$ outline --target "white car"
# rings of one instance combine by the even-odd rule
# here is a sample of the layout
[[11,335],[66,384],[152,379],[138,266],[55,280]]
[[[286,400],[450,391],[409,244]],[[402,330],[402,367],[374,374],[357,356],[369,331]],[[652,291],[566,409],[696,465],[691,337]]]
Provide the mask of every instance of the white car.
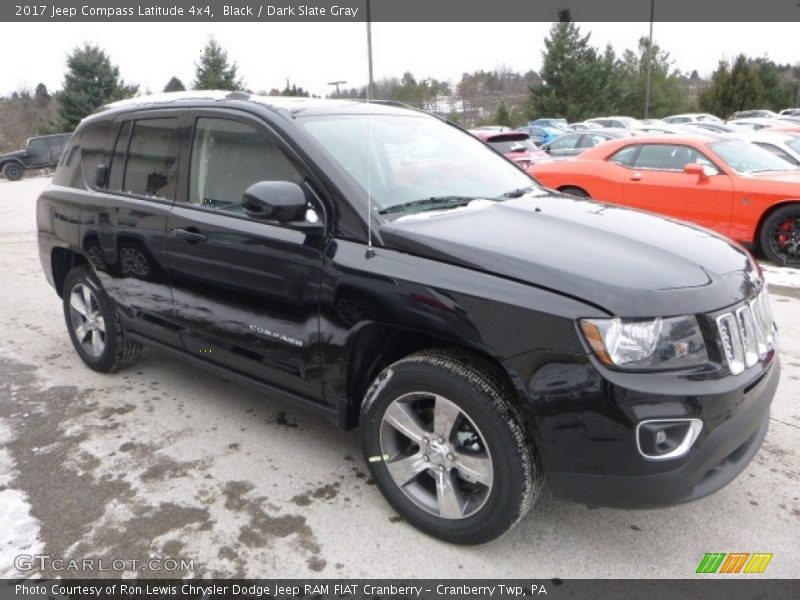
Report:
[[641,127],[642,123],[637,119],[626,116],[609,116],[607,117],[601,117],[588,119],[583,123],[594,123],[599,125],[602,127],[623,128],[632,129]]
[[685,113],[670,116],[663,119],[666,123],[675,124],[682,124],[700,122],[708,122],[723,123],[724,121],[715,115],[708,113]]
[[790,117],[754,117],[750,118],[740,118],[727,121],[728,124],[734,124],[747,127],[755,131],[757,131],[765,128],[785,126],[795,126],[800,125],[800,118]]
[[740,134],[739,137],[757,145],[765,149],[793,165],[800,166],[800,134],[787,133],[781,132],[771,132],[767,130],[763,130],[750,133]]

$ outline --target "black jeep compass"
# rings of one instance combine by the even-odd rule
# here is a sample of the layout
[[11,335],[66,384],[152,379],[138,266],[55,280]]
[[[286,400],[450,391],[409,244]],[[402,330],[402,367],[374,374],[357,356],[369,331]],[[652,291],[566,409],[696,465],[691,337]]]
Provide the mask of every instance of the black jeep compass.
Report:
[[38,200],[39,245],[44,272],[62,299],[70,337],[80,358],[95,371],[113,372],[135,361],[142,344],[186,358],[199,366],[292,400],[325,415],[344,428],[360,426],[365,461],[388,502],[414,526],[454,543],[483,543],[510,529],[526,512],[546,482],[556,496],[594,505],[648,507],[691,501],[721,489],[745,468],[766,436],[770,404],[779,380],[776,333],[761,272],[745,249],[706,230],[644,213],[546,191],[508,160],[457,127],[424,113],[386,104],[193,92],[129,100],[108,106],[83,121],[72,138],[52,182]]

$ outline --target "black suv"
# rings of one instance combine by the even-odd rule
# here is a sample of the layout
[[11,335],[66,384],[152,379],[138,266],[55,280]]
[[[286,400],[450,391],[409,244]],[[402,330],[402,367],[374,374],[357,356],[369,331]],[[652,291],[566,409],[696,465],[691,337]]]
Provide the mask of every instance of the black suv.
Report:
[[66,145],[71,137],[70,133],[27,138],[25,149],[0,155],[0,171],[8,180],[13,181],[21,179],[25,170],[50,168],[56,166]]
[[556,496],[590,504],[629,507],[669,505],[702,497],[726,485],[746,467],[766,436],[770,404],[780,378],[775,329],[760,269],[744,248],[705,230],[644,213],[546,191],[508,160],[457,127],[425,113],[386,104],[194,92],[117,102],[81,122],[51,183],[38,200],[39,245],[44,272],[62,299],[67,326],[77,353],[90,368],[108,373],[132,363],[143,343],[327,415],[342,428],[360,427],[365,461],[388,502],[414,526],[450,542],[481,543],[504,533],[525,514],[546,481]]

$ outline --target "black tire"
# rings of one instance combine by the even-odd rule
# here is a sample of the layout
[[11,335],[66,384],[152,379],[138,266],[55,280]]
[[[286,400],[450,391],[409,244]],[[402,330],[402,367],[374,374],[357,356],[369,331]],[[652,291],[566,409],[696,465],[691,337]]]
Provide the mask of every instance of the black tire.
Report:
[[796,267],[800,267],[800,203],[794,203],[782,207],[776,210],[765,219],[759,232],[759,243],[762,251],[768,260],[778,265]]
[[[81,265],[71,270],[65,280],[63,291],[63,306],[67,328],[75,350],[86,365],[95,371],[108,373],[115,372],[133,363],[139,356],[141,349],[140,345],[127,339],[121,324],[119,314],[95,275],[87,265]],[[78,331],[81,318],[85,324],[86,318],[81,316],[73,304],[73,294],[78,294],[84,301],[83,305],[89,307],[93,322],[99,323],[102,317],[102,328],[102,342],[102,349],[93,353],[96,349],[91,342],[95,333],[90,327],[88,335]],[[87,288],[90,295],[90,302],[87,303],[84,295]]]
[[563,194],[583,198],[590,198],[590,195],[584,190],[580,188],[572,186],[567,186],[559,189],[559,191]]
[[[406,521],[424,532],[448,542],[460,544],[479,544],[497,538],[513,527],[528,511],[543,485],[543,475],[520,412],[512,400],[513,392],[489,363],[475,357],[447,350],[430,350],[416,353],[394,363],[380,373],[368,391],[362,406],[360,427],[363,452],[372,476],[389,503]],[[459,467],[434,464],[424,448],[433,448],[427,437],[419,445],[409,444],[404,456],[387,454],[386,432],[399,433],[383,420],[390,406],[417,406],[404,403],[406,398],[420,398],[419,403],[425,402],[425,394],[444,397],[461,411],[461,426],[453,429],[453,444],[458,443],[459,436],[468,435],[463,429],[475,431],[477,435],[469,440],[472,450],[476,448],[491,465],[491,486],[465,480]],[[483,494],[482,499],[474,503],[473,512],[463,511],[463,516],[444,518],[436,470],[457,488],[462,507],[468,507],[472,501],[470,494]],[[408,457],[413,458],[424,456],[424,466],[411,482],[402,487],[396,482],[388,466]],[[407,491],[432,495],[437,508],[425,507]],[[470,452],[466,445],[446,456],[448,461]],[[434,437],[432,421],[425,426]],[[440,452],[435,459],[445,461],[445,454]]]
[[3,168],[3,175],[10,181],[15,181],[19,180],[23,177],[24,169],[17,163],[12,162],[6,164]]

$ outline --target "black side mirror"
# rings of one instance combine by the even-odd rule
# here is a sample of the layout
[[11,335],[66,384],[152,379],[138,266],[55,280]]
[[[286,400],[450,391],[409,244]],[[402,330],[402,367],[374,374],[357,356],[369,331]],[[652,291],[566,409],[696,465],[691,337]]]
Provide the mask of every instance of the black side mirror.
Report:
[[245,190],[242,200],[242,205],[247,215],[254,219],[278,222],[294,229],[307,230],[319,229],[324,226],[321,222],[310,222],[306,220],[306,213],[308,209],[308,203],[305,193],[301,187],[293,182],[283,181],[261,181],[252,185]]
[[97,166],[95,176],[95,185],[98,187],[106,187],[108,180],[109,170],[109,166],[105,164],[101,164]]

